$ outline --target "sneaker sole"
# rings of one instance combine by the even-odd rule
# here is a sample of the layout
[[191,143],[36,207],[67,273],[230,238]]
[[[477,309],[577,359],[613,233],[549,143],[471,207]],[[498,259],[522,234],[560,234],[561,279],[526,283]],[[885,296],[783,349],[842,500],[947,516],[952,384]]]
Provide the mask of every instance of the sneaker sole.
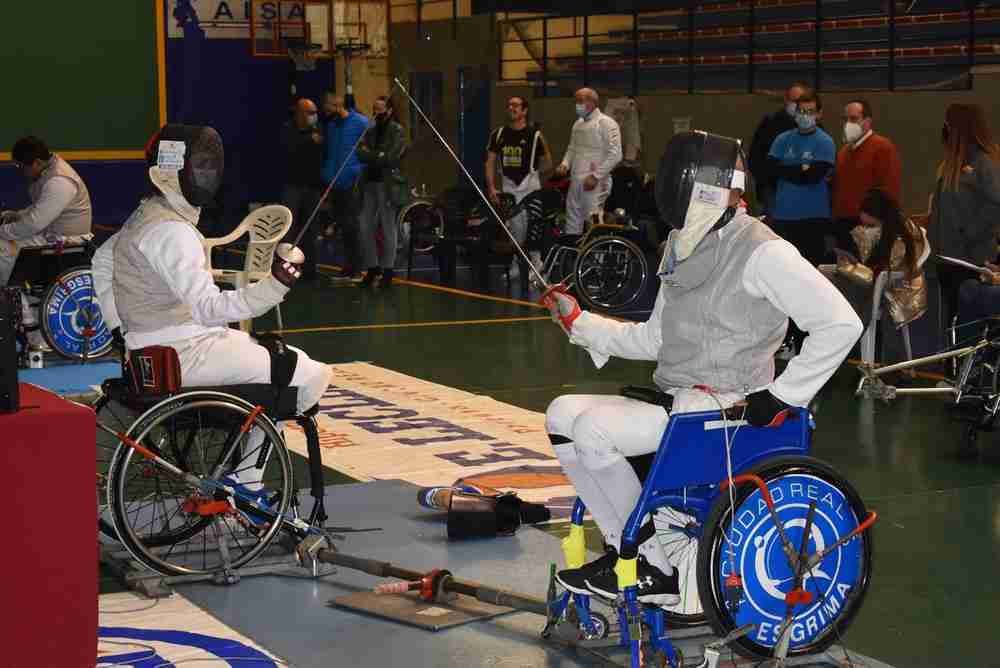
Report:
[[555,577],[555,581],[561,586],[568,591],[575,594],[589,595],[592,593],[585,587],[578,587],[574,585],[570,585],[561,579],[558,574]]
[[[680,598],[679,594],[660,594],[658,595],[638,596],[638,601],[647,604],[663,606],[673,606],[679,604]],[[596,587],[587,581],[588,592],[608,600],[615,600],[618,596],[618,591],[612,592],[606,591]]]

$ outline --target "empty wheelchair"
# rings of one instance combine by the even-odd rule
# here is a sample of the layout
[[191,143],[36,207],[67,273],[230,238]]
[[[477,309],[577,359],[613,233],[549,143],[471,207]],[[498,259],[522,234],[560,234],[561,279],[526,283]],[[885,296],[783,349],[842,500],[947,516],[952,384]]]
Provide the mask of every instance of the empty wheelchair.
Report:
[[[635,559],[638,544],[652,533],[647,517],[651,515],[657,536],[679,576],[680,602],[668,608],[639,604],[635,579],[619,576],[620,597],[615,603],[622,645],[630,649],[633,668],[645,665],[680,667],[682,661],[670,641],[668,629],[706,623],[721,637],[731,637],[730,646],[741,655],[754,658],[783,657],[820,652],[839,639],[862,605],[872,574],[872,537],[866,530],[876,521],[850,483],[828,465],[808,456],[813,422],[808,410],[797,409],[786,412],[784,422],[775,427],[757,428],[716,411],[672,415],[644,481],[639,501],[625,525],[619,559]],[[589,596],[565,592],[553,601],[549,620],[578,620],[583,637],[605,636],[609,621],[590,612]],[[584,505],[577,500],[573,513],[570,537],[563,542],[569,567],[581,563]]]
[[[173,392],[138,391],[122,377],[104,381],[102,397],[94,407],[98,414],[112,401],[142,414],[122,433],[117,433],[120,443],[111,458],[107,476],[107,519],[99,520],[99,530],[118,541],[141,564],[164,575],[228,575],[256,559],[283,531],[299,539],[321,531],[326,519],[318,431],[313,414],[303,415],[296,410],[296,388],[259,384],[177,389]],[[299,516],[298,494],[285,441],[275,422],[286,419],[297,423],[306,437],[313,508],[307,519]]]
[[576,294],[587,307],[598,310],[615,310],[624,308],[636,301],[643,292],[649,279],[649,267],[644,251],[634,240],[641,237],[640,230],[622,210],[614,215],[614,222],[593,221],[583,236],[563,235],[548,251],[541,272],[549,283],[564,283],[575,288]]
[[112,334],[105,324],[96,298],[90,264],[94,248],[91,241],[80,244],[55,244],[21,249],[7,285],[20,291],[32,310],[37,308],[37,324],[32,316],[24,319],[19,336],[23,351],[27,348],[27,332],[38,329],[49,346],[61,356],[69,359],[82,360],[102,356],[110,352],[112,345]]

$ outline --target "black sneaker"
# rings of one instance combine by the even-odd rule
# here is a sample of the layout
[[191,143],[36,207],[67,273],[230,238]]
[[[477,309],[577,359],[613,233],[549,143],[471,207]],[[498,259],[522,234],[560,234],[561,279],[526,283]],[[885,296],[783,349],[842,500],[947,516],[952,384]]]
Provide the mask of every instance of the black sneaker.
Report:
[[617,550],[608,546],[604,555],[596,560],[577,569],[566,569],[558,572],[555,578],[558,583],[567,590],[573,593],[589,595],[590,593],[587,588],[587,578],[593,578],[604,573],[610,573],[614,576],[613,569],[618,558]]
[[[650,564],[641,554],[638,558],[637,571],[638,600],[643,603],[668,606],[675,605],[680,602],[678,577],[676,568],[669,576],[657,567]],[[611,568],[604,573],[586,579],[588,592],[610,599],[616,599],[619,593],[617,575]]]
[[376,267],[377,268],[369,268],[361,282],[359,287],[365,288],[374,286],[376,280],[380,274],[380,270]]

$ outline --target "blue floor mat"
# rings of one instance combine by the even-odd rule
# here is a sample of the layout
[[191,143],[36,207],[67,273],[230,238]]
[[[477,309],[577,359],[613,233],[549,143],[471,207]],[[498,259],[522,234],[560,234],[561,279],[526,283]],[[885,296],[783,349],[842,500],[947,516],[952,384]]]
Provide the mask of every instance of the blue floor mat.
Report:
[[100,386],[105,379],[112,377],[121,377],[121,363],[117,360],[106,361],[90,362],[86,364],[72,363],[54,365],[39,369],[19,369],[18,374],[18,381],[31,383],[61,395],[76,395],[94,393],[94,386]]

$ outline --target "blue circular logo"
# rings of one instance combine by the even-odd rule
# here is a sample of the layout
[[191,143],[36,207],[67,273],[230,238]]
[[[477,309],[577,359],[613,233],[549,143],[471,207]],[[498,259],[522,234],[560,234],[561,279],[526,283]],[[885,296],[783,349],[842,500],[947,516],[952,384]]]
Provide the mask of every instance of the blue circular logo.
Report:
[[[754,624],[755,629],[748,639],[769,648],[777,644],[787,612],[786,597],[794,588],[795,573],[784,551],[781,537],[759,490],[755,491],[737,507],[729,536],[721,540],[717,556],[721,589],[725,592],[725,581],[735,567],[743,581],[744,594],[734,618],[735,625]],[[800,550],[811,503],[816,503],[806,549],[807,555],[820,554],[857,527],[859,522],[848,500],[836,486],[816,476],[794,473],[769,482],[768,487],[775,503],[775,509],[784,531],[796,554]],[[812,596],[810,601],[794,605],[789,647],[794,648],[810,644],[840,616],[854,588],[862,585],[863,541],[855,539],[833,550],[803,576],[801,587]]]
[[51,292],[51,298],[43,305],[46,329],[51,339],[51,343],[58,352],[71,356],[82,356],[86,345],[88,356],[107,349],[111,342],[112,336],[105,323],[94,292],[92,275],[89,270],[70,271]]

